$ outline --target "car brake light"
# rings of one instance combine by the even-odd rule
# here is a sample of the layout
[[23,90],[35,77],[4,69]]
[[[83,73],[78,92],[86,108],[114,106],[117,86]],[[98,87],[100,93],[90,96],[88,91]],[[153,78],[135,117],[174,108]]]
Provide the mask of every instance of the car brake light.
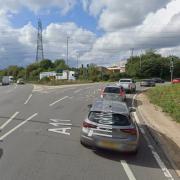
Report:
[[123,92],[124,91],[120,90],[120,94],[118,95],[123,96]]
[[84,120],[83,125],[83,127],[86,128],[96,128],[98,126],[85,122]]
[[136,135],[137,134],[137,130],[133,128],[134,129],[121,129],[122,132],[127,133],[132,135]]

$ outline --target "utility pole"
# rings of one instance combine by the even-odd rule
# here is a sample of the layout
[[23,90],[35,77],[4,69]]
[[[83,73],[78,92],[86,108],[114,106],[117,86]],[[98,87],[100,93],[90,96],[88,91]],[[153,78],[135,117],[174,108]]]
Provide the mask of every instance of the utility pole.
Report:
[[129,49],[131,50],[131,60],[132,62],[134,52],[134,48]]
[[77,68],[78,70],[79,62],[79,54],[77,54]]
[[40,19],[38,19],[38,28],[37,41],[37,45],[36,58],[36,62],[37,62],[44,59],[43,45],[42,30],[42,23]]
[[173,57],[171,57],[170,66],[171,79],[171,83],[172,83],[173,77],[174,66],[174,62]]

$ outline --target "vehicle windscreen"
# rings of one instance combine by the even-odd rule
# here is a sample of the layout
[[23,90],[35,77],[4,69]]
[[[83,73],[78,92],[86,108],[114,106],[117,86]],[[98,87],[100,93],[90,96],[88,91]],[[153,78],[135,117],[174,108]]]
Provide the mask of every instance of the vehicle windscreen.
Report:
[[104,89],[104,93],[112,93],[119,94],[120,93],[120,89],[115,87],[107,87]]
[[131,123],[129,117],[125,116],[126,115],[119,114],[108,112],[102,112],[92,111],[91,113],[90,111],[89,117],[88,117],[90,121],[97,123],[106,125],[121,126],[129,126]]
[[120,80],[120,82],[126,82],[124,83],[128,82],[127,83],[132,81],[130,80]]

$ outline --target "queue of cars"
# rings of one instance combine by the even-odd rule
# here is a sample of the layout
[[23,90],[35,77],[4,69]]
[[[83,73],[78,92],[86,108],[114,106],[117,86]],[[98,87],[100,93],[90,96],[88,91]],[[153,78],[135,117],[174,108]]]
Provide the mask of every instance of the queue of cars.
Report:
[[[121,84],[119,83],[115,85],[110,86],[110,85],[106,86],[101,92],[100,96],[93,104],[89,106],[89,112],[87,118],[83,122],[80,139],[81,144],[93,147],[113,150],[121,152],[126,152],[137,153],[139,144],[139,131],[136,122],[132,119],[132,114],[135,110],[135,108],[128,108],[127,104],[124,102],[126,99],[126,91],[134,92],[137,87],[129,83],[136,83],[131,79],[123,79],[123,83]],[[125,86],[121,85],[126,84],[128,83],[131,85]]]
[[[126,92],[132,93],[136,93],[136,82],[132,79],[120,79],[116,85],[108,85],[104,87],[101,91],[100,97],[91,105],[89,107],[89,112],[87,118],[83,121],[80,139],[81,144],[93,147],[113,150],[121,152],[126,152],[137,153],[139,145],[139,131],[136,123],[132,117],[132,112],[136,112],[136,109],[131,107],[129,109],[126,103]],[[140,82],[140,86],[146,86],[152,87],[156,85],[156,83],[164,83],[165,81],[160,78],[153,78],[151,79],[145,79]]]

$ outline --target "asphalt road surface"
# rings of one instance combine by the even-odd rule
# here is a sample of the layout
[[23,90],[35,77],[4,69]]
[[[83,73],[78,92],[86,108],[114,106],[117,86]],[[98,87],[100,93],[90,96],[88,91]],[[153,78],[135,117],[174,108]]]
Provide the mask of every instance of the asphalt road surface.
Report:
[[[85,118],[88,112],[87,105],[92,103],[100,94],[99,90],[103,84],[93,84],[95,85],[71,86],[64,88],[38,88],[31,85],[20,85],[0,86],[0,180],[168,180],[178,179],[174,171],[168,162],[161,149],[155,142],[144,125],[140,123],[141,129],[142,130],[140,148],[137,155],[132,155],[124,153],[117,153],[109,151],[104,151],[100,150],[96,151],[82,146],[80,143],[80,133],[82,122]],[[135,94],[129,94],[127,100],[128,105],[132,107],[132,100]],[[141,90],[139,86],[138,90]]]

